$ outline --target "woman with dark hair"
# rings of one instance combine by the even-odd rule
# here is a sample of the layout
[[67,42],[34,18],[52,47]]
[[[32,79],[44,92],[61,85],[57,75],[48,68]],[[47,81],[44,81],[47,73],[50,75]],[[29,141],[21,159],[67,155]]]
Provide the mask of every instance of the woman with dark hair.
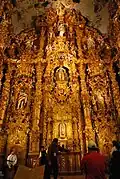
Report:
[[45,165],[46,163],[46,151],[44,147],[45,146],[41,146],[41,148],[39,156],[40,161],[40,165]]

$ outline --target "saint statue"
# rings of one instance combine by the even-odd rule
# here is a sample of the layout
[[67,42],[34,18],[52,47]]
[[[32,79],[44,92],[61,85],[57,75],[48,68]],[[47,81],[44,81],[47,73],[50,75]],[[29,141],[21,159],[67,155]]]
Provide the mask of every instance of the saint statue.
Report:
[[21,109],[24,108],[27,102],[27,94],[23,91],[25,90],[21,90],[19,94],[18,93],[18,97],[17,101],[18,101],[17,105],[17,109]]
[[59,72],[58,76],[60,81],[64,81],[65,77],[64,71],[63,68],[60,68],[58,74]]
[[60,123],[60,130],[59,128],[60,132],[60,136],[61,138],[65,138],[66,136],[66,127],[65,123]]
[[65,28],[64,24],[60,24],[58,28],[60,38],[61,37],[63,37],[65,32]]
[[67,74],[65,69],[61,67],[57,69],[56,72],[56,76],[55,74],[56,78],[56,81],[67,81],[68,79],[68,74]]

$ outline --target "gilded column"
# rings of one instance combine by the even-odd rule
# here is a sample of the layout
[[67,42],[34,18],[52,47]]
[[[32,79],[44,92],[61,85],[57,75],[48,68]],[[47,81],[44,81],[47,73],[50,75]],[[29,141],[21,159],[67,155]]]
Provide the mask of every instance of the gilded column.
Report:
[[[81,85],[82,92],[81,93],[81,98],[82,104],[80,101],[80,106],[81,110],[80,114],[81,114],[78,125],[79,129],[80,140],[81,146],[81,156],[83,155],[86,149],[86,145],[88,140],[95,137],[93,137],[94,135],[92,129],[91,121],[90,116],[90,111],[89,98],[89,94],[88,94],[86,85],[85,80],[85,70],[84,65],[82,61],[83,58],[84,60],[82,49],[82,43],[84,35],[85,24],[85,20],[83,18],[82,20],[82,24],[81,21],[78,23],[80,24],[75,27],[76,35],[76,39],[78,51],[78,63],[80,63],[80,66],[78,67],[79,73],[81,80],[81,84],[78,85]],[[92,131],[90,136],[86,136],[86,131],[89,131],[87,126],[89,126],[90,130],[91,131]],[[83,112],[82,110],[83,107]],[[85,127],[85,132],[84,130]],[[82,135],[82,140],[81,138]],[[83,113],[85,114],[82,114]],[[85,119],[82,119],[83,118]]]
[[[1,82],[3,75],[3,58],[4,58],[2,54],[2,50],[0,48],[0,94],[2,91],[1,92],[2,84],[2,80]],[[1,93],[0,95],[1,97]]]
[[[1,130],[5,121],[6,117],[6,112],[8,107],[10,94],[10,89],[11,73],[9,67],[8,70],[6,74],[5,75],[6,80],[4,84],[3,91],[0,102],[0,130]],[[1,131],[0,136],[0,153],[3,153],[4,151],[5,146],[7,138],[6,134],[5,133]]]
[[113,71],[112,65],[110,65],[108,69],[111,80],[112,84],[111,82],[112,91],[114,102],[114,104],[118,114],[115,114],[118,116],[116,116],[118,121],[117,121],[120,125],[120,102],[119,97],[120,99],[120,93],[118,83],[117,84],[115,73]]
[[[9,2],[3,2],[1,3],[0,4],[0,15],[2,19],[0,25],[0,71],[1,69],[0,74],[0,91],[1,89],[1,79],[3,74],[2,73],[3,57],[4,59],[3,53],[5,49],[6,44],[10,43],[9,42],[10,27],[9,29],[10,26],[11,28],[11,18],[9,14],[8,16],[9,13],[10,15],[10,10],[12,9],[11,3]],[[10,83],[10,77],[11,79],[10,75],[9,71],[8,71],[5,76],[6,80],[5,84],[4,85],[3,91],[4,91],[0,101],[0,126],[3,122],[3,120],[5,116],[6,108],[8,104],[9,97]],[[7,13],[7,14],[6,16],[6,11]]]
[[[34,145],[36,145],[36,149],[32,149],[30,146],[30,152],[39,152],[39,144],[40,140],[39,142],[40,138],[39,140],[40,134],[42,129],[39,129],[39,125],[41,121],[42,123],[42,120],[40,120],[41,115],[40,114],[42,102],[42,97],[43,99],[42,92],[42,76],[43,74],[41,62],[38,62],[36,65],[36,80],[37,78],[36,87],[35,96],[34,100],[33,111],[32,118],[33,120],[32,125],[32,129],[30,133],[30,145],[32,146],[31,144],[33,143],[34,137],[38,139],[38,140],[34,142],[38,142]],[[35,150],[37,151],[32,151]],[[42,126],[41,124],[40,126]]]
[[[111,45],[113,52],[113,60],[112,58],[113,62],[112,64],[109,65],[108,70],[111,80],[112,91],[113,95],[114,101],[115,104],[114,104],[118,114],[115,115],[117,115],[119,126],[120,124],[120,104],[119,100],[120,94],[119,88],[116,80],[115,74],[113,70],[113,64],[114,62],[116,64],[119,69],[120,59],[120,29],[120,19],[119,21],[120,13],[120,4],[119,0],[115,0],[113,4],[111,3],[109,3],[109,11],[110,17],[109,21],[110,19],[109,30],[109,34],[111,37]],[[115,3],[116,7],[116,11],[113,12],[112,9]]]
[[[78,58],[81,58],[83,56],[83,53],[82,54],[81,41],[82,41],[82,36],[83,36],[83,29],[84,29],[84,26],[82,26],[84,24],[80,25],[80,27],[79,26],[76,26],[75,30],[76,30],[76,41],[77,41],[77,47],[78,47]],[[80,27],[82,27],[80,28]]]
[[69,26],[69,37],[68,41],[69,39],[69,44],[70,52],[75,56],[76,56],[76,52],[75,43],[75,33],[73,27],[74,26]]
[[47,140],[46,136],[47,132],[47,124],[44,120],[43,129],[43,145],[46,146],[47,146]]
[[52,119],[50,118],[48,118],[48,144],[50,144],[52,140],[52,128],[51,123]]
[[6,74],[5,73],[5,77],[6,81],[5,81],[2,95],[0,102],[0,125],[2,125],[4,120],[6,116],[4,115],[6,115],[6,111],[9,103],[10,87],[11,73],[8,65],[8,70]]
[[77,124],[77,120],[74,116],[73,121],[73,125],[74,135],[74,139],[75,151],[79,150],[78,147],[78,137],[79,139],[78,134],[78,129]]
[[[39,129],[39,125],[40,124],[41,127],[42,125],[40,123],[41,123],[43,119],[39,119],[41,118],[41,114],[40,114],[43,98],[42,89],[43,91],[42,83],[42,79],[43,75],[44,65],[41,63],[45,60],[42,60],[44,53],[44,49],[43,51],[44,47],[45,37],[45,30],[42,26],[40,40],[40,47],[37,59],[36,60],[36,66],[35,64],[36,70],[36,80],[37,78],[36,87],[34,103],[32,118],[33,118],[32,127],[32,129],[30,133],[30,146],[35,142],[36,143],[35,146],[36,144],[36,149],[32,149],[32,147],[31,147],[30,148],[30,152],[39,152],[40,134],[41,132],[42,134],[42,129]],[[34,141],[34,137],[38,139],[36,141]],[[35,150],[37,151],[34,151]]]
[[89,96],[88,94],[86,85],[85,80],[85,68],[83,63],[82,65],[82,61],[79,68],[79,72],[81,81],[81,95],[83,106],[84,115],[85,125],[85,135],[87,140],[86,142],[89,140],[93,139],[94,140],[95,136],[94,138],[94,133],[92,127],[91,118],[90,111]]

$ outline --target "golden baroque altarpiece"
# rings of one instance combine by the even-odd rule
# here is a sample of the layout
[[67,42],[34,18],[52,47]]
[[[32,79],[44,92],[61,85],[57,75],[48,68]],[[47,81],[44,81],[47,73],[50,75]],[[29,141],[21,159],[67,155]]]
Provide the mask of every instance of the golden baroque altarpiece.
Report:
[[[46,8],[44,15],[40,16],[35,19],[35,28],[26,30],[17,35],[12,37],[10,33],[12,30],[10,23],[10,16],[5,20],[4,24],[0,24],[1,34],[0,32],[1,40],[0,44],[1,56],[1,72],[0,76],[1,80],[0,121],[1,132],[0,137],[0,152],[8,151],[13,146],[18,146],[18,148],[21,152],[22,158],[25,158],[26,153],[38,153],[41,145],[48,146],[54,137],[58,138],[61,144],[63,144],[72,151],[81,151],[82,155],[86,151],[88,140],[92,139],[96,141],[102,152],[109,153],[111,149],[111,141],[117,138],[116,133],[120,115],[119,89],[112,66],[111,51],[110,43],[102,34],[92,27],[87,26],[87,21],[81,14],[79,11],[67,9],[61,4],[57,9],[51,8]],[[3,80],[4,82],[2,87]]]

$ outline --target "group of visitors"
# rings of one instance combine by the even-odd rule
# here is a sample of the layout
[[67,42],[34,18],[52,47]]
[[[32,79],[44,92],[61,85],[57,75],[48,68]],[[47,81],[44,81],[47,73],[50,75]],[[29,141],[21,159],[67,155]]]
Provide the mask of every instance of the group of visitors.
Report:
[[[109,179],[120,179],[120,143],[116,141],[113,141],[113,147],[111,151],[111,156],[108,163],[105,156],[100,152],[95,142],[93,141],[89,141],[88,144],[88,153],[84,155],[84,156],[81,162],[81,170],[82,174],[85,174],[85,179],[106,179],[106,173],[109,174]],[[62,148],[58,143],[58,139],[56,138],[54,138],[47,151],[44,148],[44,146],[41,147],[41,149],[39,157],[40,165],[45,165],[44,178],[45,179],[50,179],[51,177],[51,172],[53,175],[54,179],[57,179],[58,177],[58,155],[59,151],[62,152],[67,152],[70,150],[65,149],[63,144]],[[11,152],[11,153],[7,158],[8,171],[10,171],[9,177],[7,178],[12,179],[13,179],[16,169],[15,167],[17,163],[17,157],[15,153],[14,148]]]
[[[106,158],[100,151],[99,149],[94,141],[89,141],[88,146],[88,152],[83,158],[81,162],[81,171],[84,175],[85,173],[85,179],[106,179],[106,174],[109,174],[109,179],[120,179],[120,143],[116,141],[113,141],[113,147],[111,150],[111,156],[109,160],[109,162]],[[53,173],[54,179],[57,179],[58,175],[58,163],[57,159],[58,153],[59,151],[64,152],[62,151],[67,152],[67,150],[63,147],[65,146],[61,147],[58,144],[58,140],[56,137],[52,142],[48,149],[48,151],[46,154],[46,159],[45,156],[45,150],[41,154],[40,156],[41,160],[41,165],[44,164],[45,166],[45,168],[44,179],[50,179],[51,172]],[[43,149],[41,150],[43,151]]]

